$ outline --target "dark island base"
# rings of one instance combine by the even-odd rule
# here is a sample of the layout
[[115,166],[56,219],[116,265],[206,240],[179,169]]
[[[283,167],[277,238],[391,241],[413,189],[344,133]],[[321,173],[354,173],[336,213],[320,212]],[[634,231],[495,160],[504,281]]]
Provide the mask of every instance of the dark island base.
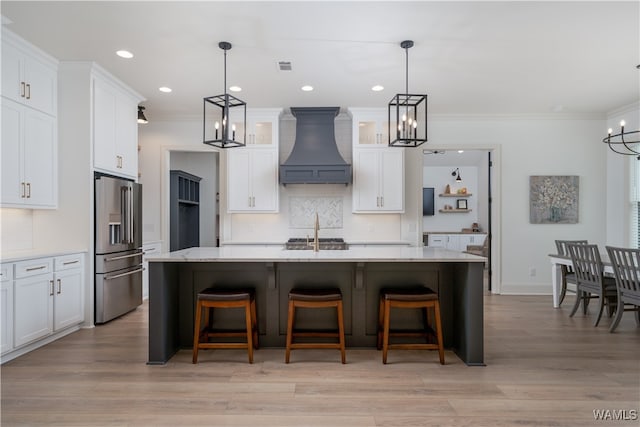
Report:
[[[285,347],[288,292],[294,286],[340,288],[343,295],[346,342],[348,347],[376,347],[378,296],[381,287],[405,286],[409,284],[422,284],[439,293],[445,349],[450,348],[468,365],[483,365],[483,263],[357,262],[225,262],[150,262],[149,337],[149,364],[164,364],[180,349],[193,347],[194,310],[197,293],[210,286],[243,287],[251,286],[256,289],[257,308],[261,347]],[[295,323],[301,328],[325,328],[335,326],[335,311],[328,310],[298,311]],[[417,328],[421,320],[419,311],[405,310],[393,314],[394,328]],[[243,313],[235,310],[220,310],[215,314],[214,321],[224,324],[244,325]]]

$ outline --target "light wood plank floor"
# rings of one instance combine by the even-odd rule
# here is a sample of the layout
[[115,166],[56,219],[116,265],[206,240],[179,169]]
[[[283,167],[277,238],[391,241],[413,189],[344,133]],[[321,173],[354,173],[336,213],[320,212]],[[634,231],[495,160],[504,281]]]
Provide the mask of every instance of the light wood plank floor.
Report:
[[[254,365],[248,365],[245,350],[202,350],[199,364],[191,365],[191,350],[180,351],[166,366],[147,366],[147,305],[109,324],[73,334],[2,366],[2,426],[26,425],[107,426],[186,425],[221,426],[539,426],[639,425],[637,420],[629,420],[640,412],[640,332],[632,313],[626,313],[615,334],[608,333],[609,317],[595,329],[591,323],[594,315],[567,317],[574,297],[568,296],[561,309],[552,309],[549,296],[485,296],[485,367],[466,367],[451,351],[446,351],[446,366],[439,365],[436,351],[389,351],[389,365],[381,365],[381,354],[374,349],[348,349],[346,366],[340,363],[338,350],[293,350],[291,364],[284,364],[284,349],[261,349],[256,352]],[[623,410],[627,421],[595,420],[593,410]]]

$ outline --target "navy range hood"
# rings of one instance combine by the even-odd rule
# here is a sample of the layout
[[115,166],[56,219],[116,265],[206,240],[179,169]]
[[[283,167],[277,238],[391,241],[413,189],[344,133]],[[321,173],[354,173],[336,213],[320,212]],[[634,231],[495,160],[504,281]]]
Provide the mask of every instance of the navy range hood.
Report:
[[335,130],[334,121],[339,112],[339,107],[292,107],[291,112],[296,118],[296,134],[294,146],[288,158],[280,167],[279,175],[281,184],[285,185],[290,184],[343,184],[348,185],[351,181],[352,170],[350,165],[343,159],[338,150],[335,138]]

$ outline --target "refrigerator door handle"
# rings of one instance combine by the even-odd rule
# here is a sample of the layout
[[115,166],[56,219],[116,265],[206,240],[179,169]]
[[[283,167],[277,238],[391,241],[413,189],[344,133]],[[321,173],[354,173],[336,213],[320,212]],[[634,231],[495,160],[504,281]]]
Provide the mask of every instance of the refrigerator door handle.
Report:
[[128,201],[127,194],[127,186],[120,186],[120,197],[121,201],[120,206],[120,212],[122,224],[121,233],[120,231],[121,237],[121,242],[127,245],[128,241],[128,209],[127,205]]
[[137,256],[141,256],[145,253],[141,251],[133,254],[120,256],[109,258],[105,259],[105,262],[109,262],[123,259],[137,257]]
[[129,226],[129,239],[128,243],[130,244],[134,243],[134,201],[133,186],[131,183],[128,188],[128,198],[129,220],[128,224]]
[[140,268],[138,269],[112,276],[106,276],[105,275],[104,280],[110,280],[126,276],[131,275],[136,273],[141,272],[145,269],[144,268]]

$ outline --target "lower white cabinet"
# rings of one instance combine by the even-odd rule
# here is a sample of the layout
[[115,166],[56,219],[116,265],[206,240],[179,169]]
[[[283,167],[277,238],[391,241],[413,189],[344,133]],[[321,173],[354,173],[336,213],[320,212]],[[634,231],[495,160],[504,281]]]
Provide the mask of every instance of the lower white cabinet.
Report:
[[0,268],[0,352],[2,355],[13,348],[13,310],[14,290],[12,273],[13,274],[13,264],[2,264]]
[[461,252],[466,251],[468,245],[482,245],[487,234],[479,233],[477,234],[461,233],[455,234],[428,234],[426,245],[430,247],[440,247],[455,251],[459,251]]
[[[22,346],[37,348],[38,341],[53,337],[57,334],[78,325],[84,321],[84,292],[85,276],[84,253],[80,253],[61,256],[32,259],[3,264],[2,291],[0,295],[2,307],[2,355],[19,350]],[[11,275],[13,280],[5,280],[5,271],[7,276]]]

